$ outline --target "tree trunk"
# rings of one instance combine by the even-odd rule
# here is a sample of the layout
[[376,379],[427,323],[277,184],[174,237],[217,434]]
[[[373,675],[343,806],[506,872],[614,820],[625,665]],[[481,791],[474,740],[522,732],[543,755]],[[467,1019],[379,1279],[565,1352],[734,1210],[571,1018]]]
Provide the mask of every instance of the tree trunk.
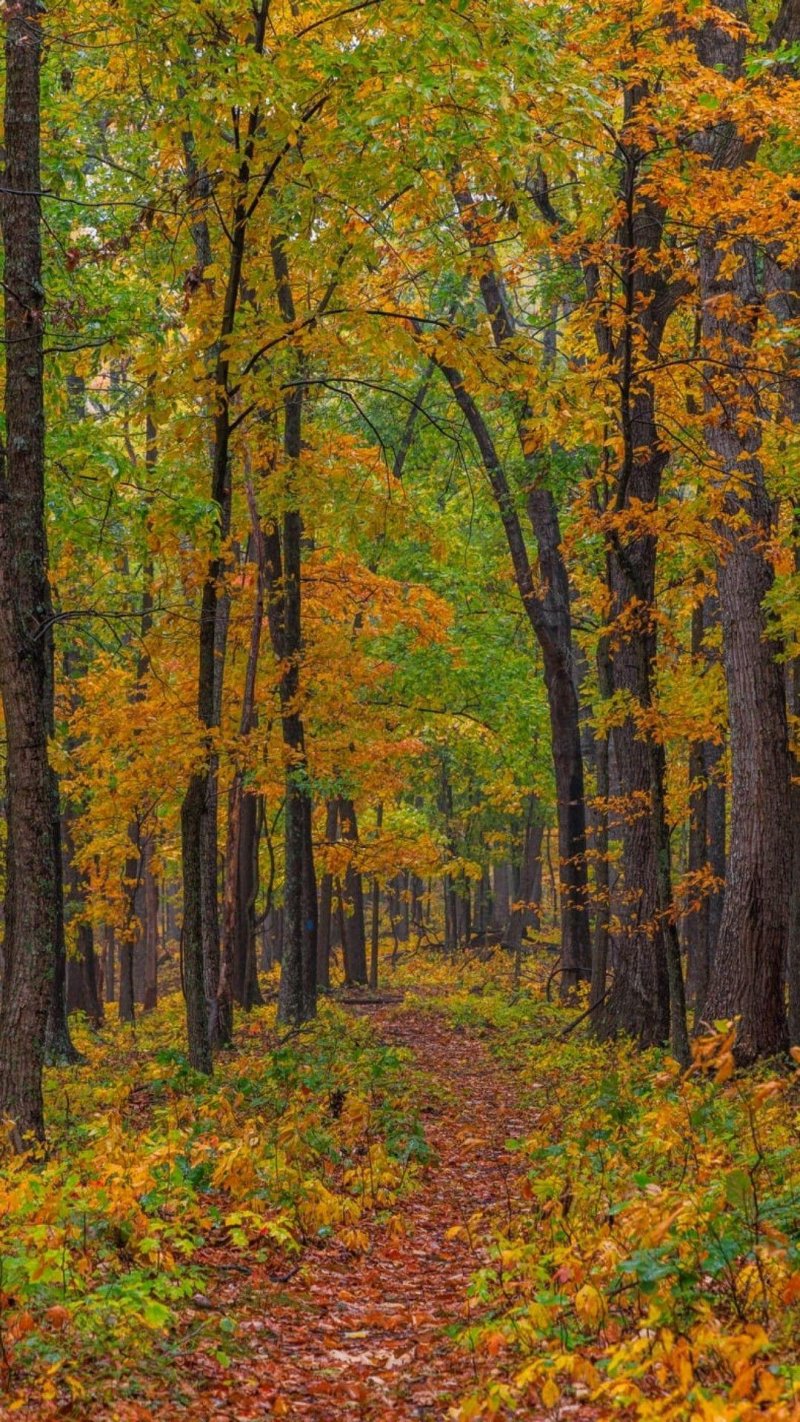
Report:
[[[377,875],[373,875],[371,887],[371,932],[369,986],[374,990],[378,989],[379,966],[380,903],[380,887]],[[376,831],[379,836],[383,820],[383,804],[379,802],[376,812]]]
[[238,905],[233,979],[234,999],[246,1012],[263,1003],[257,968],[256,937],[256,904],[259,886],[258,860],[260,835],[263,818],[262,798],[251,792],[245,792],[242,799],[239,851],[238,889]]
[[[767,551],[772,536],[773,512],[760,455],[762,417],[757,377],[751,374],[760,301],[759,258],[754,244],[744,237],[735,240],[721,224],[700,241],[703,355],[709,362],[705,380],[707,441],[721,473],[716,485],[721,509],[715,525],[720,544],[718,589],[729,712],[731,768],[731,817],[728,871],[717,946],[704,1012],[706,1021],[737,1017],[736,1056],[742,1063],[783,1050],[789,1040],[784,993],[791,892],[791,857],[787,852],[787,834],[791,821],[790,762],[783,674],[777,660],[780,649],[770,634],[763,602],[775,579]],[[736,78],[742,71],[742,47],[719,27],[706,25],[699,52],[706,63]],[[713,133],[707,147],[710,168],[734,171],[752,161],[752,147],[726,124],[724,135]]]
[[[239,1001],[251,991],[255,960],[251,927],[254,923],[254,909],[256,893],[257,815],[257,796],[245,792],[243,767],[237,764],[229,792],[228,831],[225,855],[222,946],[217,993],[212,1002],[211,1038],[226,1046],[232,1043],[236,966],[239,959]],[[266,553],[253,486],[248,476],[246,486],[251,526],[247,561],[255,561],[256,583],[239,728],[240,739],[244,742],[257,725],[256,680],[266,593]]]
[[505,936],[508,946],[517,951],[521,949],[523,939],[533,911],[538,925],[538,911],[541,888],[541,858],[544,830],[536,797],[532,795],[528,798],[526,820],[524,830],[518,889],[516,897],[518,906],[512,911],[510,923]]
[[[268,615],[273,651],[283,669],[279,685],[286,766],[284,819],[285,829],[284,938],[277,1018],[284,1024],[299,1025],[315,1016],[317,981],[317,920],[318,908],[312,832],[312,794],[308,778],[304,725],[298,706],[302,649],[302,516],[294,501],[293,477],[302,452],[303,386],[298,383],[289,390],[284,399],[283,451],[287,470],[288,506],[282,515],[280,534],[274,522],[266,540],[266,571],[269,590]],[[278,307],[286,327],[293,327],[296,317],[284,241],[276,235],[270,244]]]
[[[514,409],[520,445],[529,478],[527,513],[538,551],[539,575],[535,581],[511,488],[487,428],[458,371],[440,364],[476,441],[505,531],[518,591],[543,657],[550,718],[557,801],[561,919],[561,991],[567,993],[592,972],[586,846],[586,813],[579,705],[574,674],[569,584],[563,553],[556,501],[544,482],[546,471],[537,452],[531,452],[528,435],[532,412],[525,398]],[[471,193],[460,174],[452,189],[467,242],[480,263],[479,286],[496,347],[501,350],[517,335],[514,315]]]
[[115,936],[113,927],[107,926],[104,932],[104,979],[105,1003],[114,1003],[116,996],[115,967],[116,969]]
[[[345,931],[347,942],[347,957],[350,981],[358,985],[366,985],[368,977],[366,951],[366,936],[362,876],[352,859],[347,866],[344,884],[345,914]],[[358,829],[355,808],[352,800],[340,797],[338,807],[342,841],[350,846],[353,853],[358,851]]]
[[[709,872],[724,881],[725,863],[725,792],[717,771],[724,747],[709,741],[700,741],[690,747],[689,774],[691,790],[688,859],[689,874]],[[711,890],[692,891],[692,902],[686,926],[687,964],[687,991],[694,1001],[695,1027],[701,1022],[716,948],[722,902],[722,886]],[[717,598],[706,597],[692,612],[692,656],[710,663],[718,657],[707,649],[705,633],[719,622]]]
[[492,901],[491,924],[493,929],[503,937],[507,932],[510,916],[510,875],[508,863],[504,861],[493,865],[492,870]]
[[[326,992],[330,989],[330,958],[333,890],[333,875],[327,870],[321,879],[318,931],[317,962],[318,987]],[[338,800],[333,798],[328,800],[326,810],[326,843],[331,845],[336,842],[338,823]]]
[[0,1117],[12,1119],[17,1148],[44,1136],[42,1081],[44,1037],[53,982],[59,894],[53,836],[53,778],[47,755],[52,703],[52,631],[44,501],[43,307],[40,214],[40,110],[41,16],[38,0],[20,0],[6,13],[5,166],[0,212],[4,250],[5,449],[0,452],[0,684],[5,722],[7,795],[6,894],[3,986],[0,998]]
[[[610,901],[609,824],[610,770],[609,762],[610,744],[608,731],[604,730],[594,741],[596,762],[595,851],[595,925],[592,949],[592,971],[590,995],[590,1005],[594,1011],[600,1008],[606,995],[610,937],[611,906]],[[601,705],[609,700],[613,693],[612,665],[608,637],[600,636],[597,652],[598,689]]]
[[143,983],[142,1006],[145,1011],[151,1011],[156,1007],[158,996],[159,900],[159,885],[153,870],[154,847],[152,837],[148,837],[144,851],[143,882],[142,890],[143,904]]
[[55,902],[56,920],[56,930],[52,985],[45,1038],[45,1060],[49,1065],[77,1063],[81,1058],[71,1039],[67,1014],[67,957],[63,889],[63,860],[58,779],[55,772],[51,772],[52,831],[56,892]]

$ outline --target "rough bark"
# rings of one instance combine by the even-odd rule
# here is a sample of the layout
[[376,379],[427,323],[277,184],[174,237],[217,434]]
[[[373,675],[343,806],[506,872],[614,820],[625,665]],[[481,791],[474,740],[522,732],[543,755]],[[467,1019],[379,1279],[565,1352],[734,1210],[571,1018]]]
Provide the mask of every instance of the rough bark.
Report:
[[[743,1062],[784,1050],[788,1040],[784,989],[789,930],[791,856],[786,851],[787,828],[791,823],[790,761],[783,675],[777,660],[779,648],[767,622],[763,603],[775,576],[767,553],[774,517],[760,456],[762,408],[751,371],[761,297],[758,255],[751,239],[719,223],[702,237],[700,247],[703,358],[706,362],[706,439],[717,464],[720,513],[715,525],[719,541],[718,589],[729,712],[731,768],[731,816],[728,873],[717,947],[705,1008],[705,1019],[737,1017],[736,1055]],[[707,22],[697,45],[702,62],[736,79],[744,67],[744,41]],[[726,124],[703,142],[710,171],[746,169],[754,155],[754,145]],[[784,6],[778,19],[793,10],[794,39],[800,32],[798,7]],[[740,18],[744,8],[735,0],[725,7]]]
[[53,841],[53,780],[48,758],[48,735],[52,703],[51,615],[44,502],[43,307],[40,198],[40,106],[41,16],[37,0],[20,0],[6,13],[5,166],[0,212],[4,250],[5,443],[0,464],[0,684],[5,720],[7,780],[7,829],[4,967],[0,1012],[0,1116],[12,1120],[17,1147],[44,1136],[42,1077],[44,1038],[53,979],[59,894]]

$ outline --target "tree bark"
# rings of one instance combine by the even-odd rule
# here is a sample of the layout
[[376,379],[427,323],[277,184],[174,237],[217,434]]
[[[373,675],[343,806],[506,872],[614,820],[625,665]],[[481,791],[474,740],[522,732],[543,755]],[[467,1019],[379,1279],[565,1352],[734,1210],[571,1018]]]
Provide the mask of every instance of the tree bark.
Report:
[[[594,1011],[599,1009],[606,995],[610,939],[611,904],[610,896],[609,826],[610,769],[609,763],[610,741],[608,730],[603,730],[595,739],[596,779],[595,834],[594,838],[595,868],[594,882],[595,922],[592,949],[592,970],[590,996],[590,1005]],[[613,692],[612,665],[608,636],[600,635],[597,651],[598,690],[601,705],[611,699]]]
[[4,250],[5,425],[6,443],[0,462],[0,686],[5,720],[7,780],[7,826],[4,966],[0,1013],[0,1116],[12,1119],[17,1148],[44,1136],[42,1077],[45,1029],[53,986],[59,895],[53,833],[53,777],[47,754],[52,711],[52,607],[48,580],[44,490],[43,307],[40,198],[40,110],[41,16],[38,0],[20,0],[6,13],[5,166],[0,212]]
[[[254,962],[254,949],[250,948],[250,928],[255,896],[253,863],[257,797],[245,793],[243,766],[236,765],[229,794],[228,823],[224,876],[223,931],[218,987],[212,1010],[211,1037],[224,1045],[232,1044],[233,1027],[234,976],[237,954],[243,958],[242,994],[251,987],[248,961]],[[240,737],[244,742],[256,725],[256,680],[266,593],[266,550],[252,483],[247,481],[247,494],[251,523],[250,546],[256,566],[256,583],[239,728]],[[243,847],[249,862],[242,863]],[[243,833],[243,820],[247,820],[247,834]]]
[[[283,1024],[298,1025],[316,1015],[317,963],[317,895],[312,836],[312,795],[309,783],[303,719],[298,706],[301,655],[303,650],[301,585],[302,565],[302,518],[298,507],[292,506],[293,478],[302,450],[303,385],[298,383],[289,390],[284,401],[284,452],[288,477],[290,505],[282,515],[280,534],[275,523],[267,535],[266,564],[269,593],[268,615],[273,651],[283,669],[279,684],[283,741],[287,762],[284,811],[285,829],[284,936],[279,993],[278,1017]],[[277,236],[270,245],[278,306],[285,324],[291,328],[296,318],[284,242]]]
[[[775,578],[767,553],[774,524],[760,453],[762,412],[757,379],[751,372],[761,295],[756,244],[719,223],[701,238],[699,262],[706,401],[706,438],[720,472],[716,485],[722,509],[715,525],[719,541],[718,589],[729,712],[731,767],[731,816],[728,872],[717,946],[704,1013],[706,1020],[738,1017],[735,1051],[741,1063],[782,1051],[789,1042],[784,991],[789,934],[791,856],[786,850],[787,828],[791,823],[790,762],[785,697],[778,645],[769,628],[763,602]],[[703,62],[736,80],[744,70],[744,41],[709,22],[702,31],[697,49]],[[710,171],[734,171],[752,162],[754,146],[727,123],[704,143]],[[725,7],[741,18],[743,8],[736,0]],[[794,9],[794,28],[800,35],[800,18]]]
[[[61,817],[58,778],[53,770],[51,777],[52,831],[56,892],[55,898],[56,930],[51,995],[45,1037],[45,1061],[49,1064],[73,1064],[81,1060],[81,1055],[75,1047],[70,1034],[67,1009],[67,955],[63,890],[63,857],[61,833]],[[51,735],[55,724],[51,716]]]
[[[210,1074],[212,1067],[210,1028],[217,1015],[220,944],[219,938],[217,832],[218,769],[211,733],[219,723],[227,621],[218,590],[223,568],[221,546],[230,529],[232,498],[230,457],[231,403],[229,341],[234,332],[241,295],[247,232],[253,206],[248,200],[251,173],[263,110],[257,102],[247,116],[242,151],[237,176],[226,284],[213,378],[215,411],[211,466],[211,498],[217,508],[218,547],[210,558],[201,598],[198,679],[198,720],[207,734],[203,762],[192,775],[181,810],[182,857],[184,884],[183,958],[190,1060],[196,1069]],[[199,271],[212,254],[203,210],[193,229]],[[263,2],[256,13],[251,45],[255,54],[263,54],[268,6]],[[190,177],[199,178],[191,135],[185,137],[184,146]]]

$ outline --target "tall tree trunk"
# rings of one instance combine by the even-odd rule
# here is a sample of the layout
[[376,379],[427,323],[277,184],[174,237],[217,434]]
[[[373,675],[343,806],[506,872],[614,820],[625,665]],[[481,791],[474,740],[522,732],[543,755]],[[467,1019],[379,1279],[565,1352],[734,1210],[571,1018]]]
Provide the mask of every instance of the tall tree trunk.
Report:
[[[705,1008],[706,1020],[737,1017],[736,1055],[743,1062],[783,1050],[789,1040],[784,991],[789,932],[791,856],[786,851],[787,828],[791,823],[790,762],[783,674],[777,660],[779,648],[769,630],[763,602],[775,579],[768,554],[774,516],[760,455],[762,411],[758,394],[758,377],[751,373],[761,295],[756,244],[719,224],[700,240],[703,358],[709,362],[705,374],[707,442],[721,472],[717,488],[721,508],[715,527],[720,543],[718,589],[729,712],[731,768],[731,816],[728,873],[716,952]],[[706,64],[736,79],[743,73],[744,47],[740,38],[709,22],[700,37],[699,54]],[[745,170],[753,157],[753,145],[728,124],[710,134],[704,146],[711,170]],[[725,7],[740,19],[743,7],[735,0]],[[795,8],[793,37],[800,38],[800,17]]]
[[[184,884],[183,960],[190,1061],[195,1068],[209,1075],[212,1069],[211,1017],[215,1019],[219,979],[219,947],[217,827],[218,767],[211,734],[219,722],[227,620],[218,592],[223,567],[221,546],[230,529],[232,497],[230,457],[231,403],[229,341],[235,329],[242,288],[247,231],[254,204],[249,199],[250,177],[263,113],[257,102],[247,115],[244,141],[238,168],[225,291],[213,377],[215,413],[211,466],[211,498],[217,509],[218,547],[210,558],[202,593],[199,630],[198,719],[206,734],[204,760],[191,777],[181,812],[182,861]],[[212,254],[204,212],[206,194],[201,195],[200,219],[193,227],[197,262],[201,272]],[[263,54],[268,7],[265,0],[256,13],[251,45],[255,54]],[[190,178],[199,180],[192,135],[185,135],[184,146]]]
[[40,201],[40,112],[41,14],[38,0],[20,0],[6,13],[5,155],[4,190],[0,196],[0,222],[4,247],[5,439],[0,466],[0,690],[5,718],[7,795],[6,895],[3,987],[0,997],[0,1116],[13,1120],[16,1146],[44,1136],[42,1073],[45,1030],[53,984],[59,895],[53,833],[53,778],[47,754],[52,711],[52,630],[44,500],[43,302]]
[[[615,494],[606,514],[607,562],[612,621],[612,680],[614,693],[631,706],[630,714],[613,731],[623,807],[623,902],[614,981],[597,1028],[633,1035],[643,1046],[670,1040],[674,1056],[686,1063],[689,1053],[681,959],[673,911],[670,834],[666,818],[666,758],[663,744],[653,731],[639,725],[652,715],[657,645],[655,613],[656,536],[634,524],[629,533],[619,517],[636,507],[657,508],[667,455],[659,434],[652,382],[637,370],[640,348],[655,362],[677,296],[658,268],[664,211],[638,188],[643,155],[634,136],[620,145],[622,221],[617,236],[625,320],[621,335],[615,342],[604,329],[599,343],[619,371],[619,416],[623,455],[615,476]],[[626,124],[634,120],[646,92],[632,88],[626,95]]]
[[[245,793],[243,766],[237,764],[229,793],[228,824],[224,878],[223,930],[219,980],[212,1016],[211,1035],[223,1045],[231,1045],[233,1029],[234,972],[238,944],[245,938],[245,975],[252,950],[248,951],[251,905],[246,901],[243,914],[242,847],[245,842],[250,859],[245,871],[251,871],[255,828],[256,797]],[[247,480],[247,493],[251,524],[250,546],[256,566],[256,583],[239,728],[240,737],[244,742],[256,725],[255,692],[266,591],[266,550],[252,483]],[[242,834],[243,817],[250,816],[248,837]]]
[[[535,581],[512,491],[487,426],[459,371],[442,359],[436,359],[474,436],[503,524],[519,593],[543,656],[550,718],[557,799],[561,917],[562,991],[566,993],[591,973],[591,952],[586,847],[586,815],[579,706],[574,677],[569,586],[563,555],[557,508],[552,492],[543,485],[543,470],[537,457],[529,453],[527,434],[532,412],[525,401],[514,410],[521,448],[531,478],[526,507],[538,550],[540,577]],[[495,343],[500,352],[516,335],[515,323],[491,247],[487,244],[473,196],[460,176],[453,189],[467,241],[480,262],[479,285]]]
[[[671,1039],[673,1053],[684,1062],[689,1054],[680,952],[673,916],[669,827],[665,815],[665,754],[653,733],[636,723],[651,717],[656,647],[654,608],[656,538],[639,526],[626,527],[625,514],[657,507],[666,455],[658,427],[653,382],[640,363],[657,364],[665,327],[682,291],[664,272],[660,259],[666,212],[642,181],[649,155],[640,147],[641,112],[651,98],[647,81],[638,77],[624,91],[623,127],[614,149],[619,171],[619,224],[613,236],[610,264],[621,284],[612,300],[623,315],[620,332],[610,320],[604,278],[594,253],[585,249],[574,255],[593,312],[598,355],[607,362],[614,388],[622,450],[618,468],[605,468],[605,484],[615,489],[600,518],[606,540],[608,585],[611,603],[612,687],[632,707],[629,717],[614,729],[614,749],[623,805],[623,887],[614,981],[596,1025],[601,1034],[628,1032],[644,1045]],[[538,209],[557,235],[566,225],[553,206],[545,174],[540,170],[529,189]]]
[[[286,767],[284,819],[285,825],[284,941],[279,992],[278,1018],[282,1023],[298,1025],[316,1014],[317,924],[318,909],[312,833],[312,793],[309,785],[304,726],[298,704],[301,658],[303,649],[301,584],[302,564],[302,520],[293,486],[302,447],[303,386],[299,383],[291,388],[284,399],[284,448],[289,506],[282,515],[280,535],[275,524],[267,536],[266,563],[269,590],[268,613],[273,652],[283,667],[279,685]],[[270,245],[278,306],[285,325],[292,327],[296,318],[284,241],[277,236]]]

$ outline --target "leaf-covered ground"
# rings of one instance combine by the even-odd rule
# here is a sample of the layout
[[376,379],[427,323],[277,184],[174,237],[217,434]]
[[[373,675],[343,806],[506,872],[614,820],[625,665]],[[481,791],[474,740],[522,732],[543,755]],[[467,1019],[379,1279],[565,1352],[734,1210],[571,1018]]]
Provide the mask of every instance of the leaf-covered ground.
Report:
[[684,1078],[664,1055],[596,1045],[578,1032],[563,1035],[575,1012],[549,1003],[534,977],[515,991],[507,962],[448,964],[414,958],[395,980],[404,992],[325,1005],[310,1031],[280,1039],[269,1007],[246,1020],[211,1084],[189,1073],[178,1045],[180,1004],[167,1002],[131,1036],[115,1026],[83,1041],[86,1065],[50,1075],[52,1151],[38,1163],[5,1162],[0,1188],[1,1415],[48,1419],[291,1418],[403,1422],[420,1419],[624,1417],[784,1422],[799,1415],[800,1177],[797,1080],[790,1064],[739,1078],[724,1034],[699,1044],[694,1069]]

